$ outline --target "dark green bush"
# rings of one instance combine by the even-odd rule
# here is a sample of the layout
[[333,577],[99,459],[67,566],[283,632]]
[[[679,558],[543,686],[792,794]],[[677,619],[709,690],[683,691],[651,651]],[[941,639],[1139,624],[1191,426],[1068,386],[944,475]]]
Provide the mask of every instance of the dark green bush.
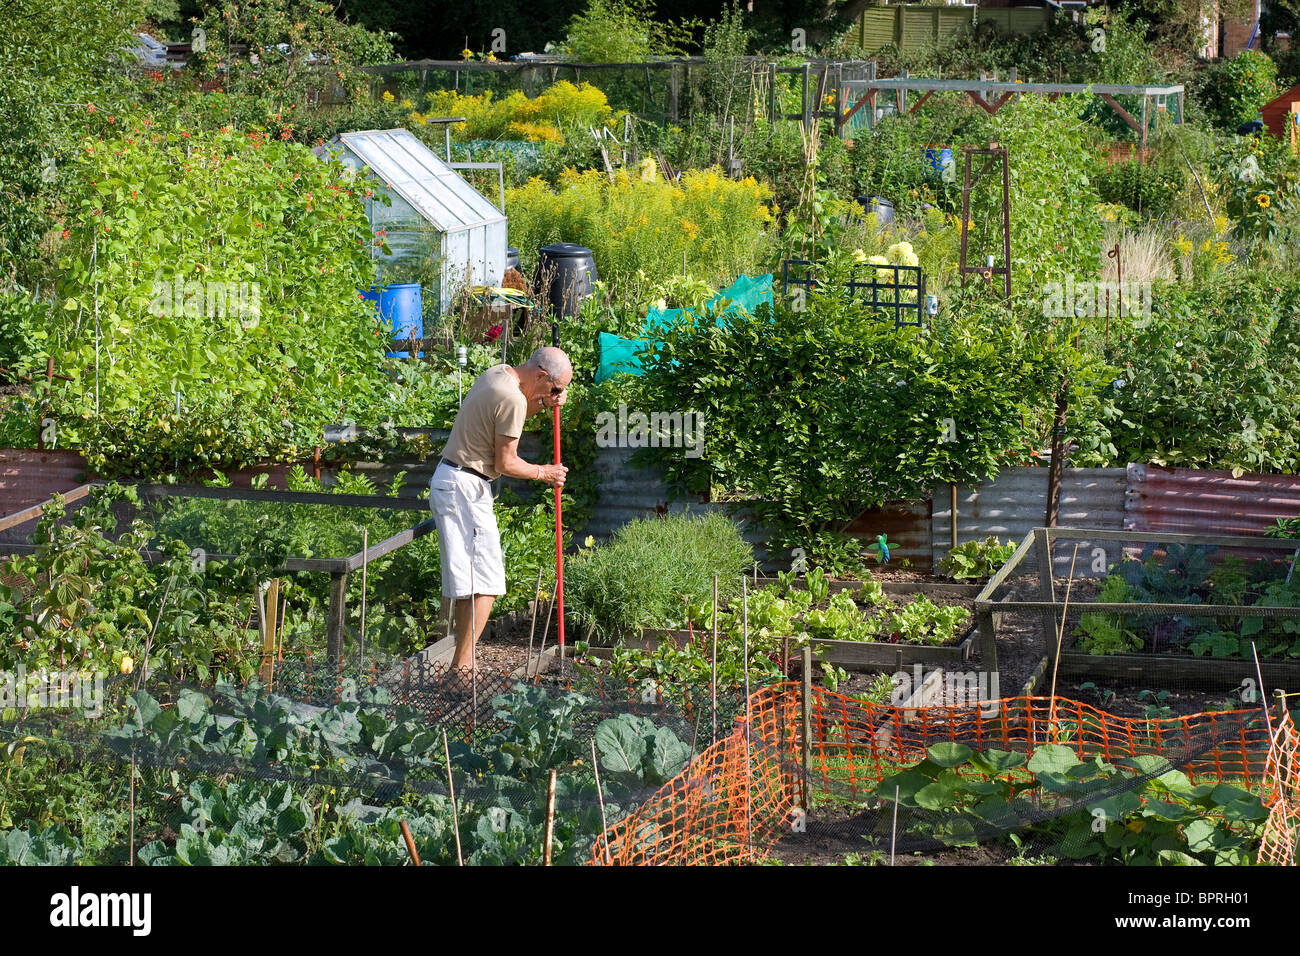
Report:
[[684,622],[688,605],[712,601],[713,575],[719,577],[719,599],[722,604],[740,597],[740,576],[753,560],[752,547],[742,538],[740,526],[720,513],[685,514],[635,520],[620,528],[608,544],[581,552],[566,565],[566,604],[577,623],[594,629],[596,638],[607,639],[637,633],[641,628],[669,626]]

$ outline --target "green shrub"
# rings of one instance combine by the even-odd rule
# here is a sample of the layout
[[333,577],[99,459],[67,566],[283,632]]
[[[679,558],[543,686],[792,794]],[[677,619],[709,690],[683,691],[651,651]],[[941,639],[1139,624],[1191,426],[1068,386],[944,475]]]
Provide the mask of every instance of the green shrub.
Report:
[[719,602],[739,601],[741,573],[753,562],[752,547],[742,539],[739,525],[718,512],[701,515],[685,514],[633,521],[619,529],[608,544],[581,552],[566,565],[566,598],[575,621],[594,629],[594,636],[605,639],[636,633],[642,628],[669,626],[684,621],[688,605],[712,601],[713,575],[719,575]]
[[1183,179],[1133,160],[1111,166],[1101,171],[1097,179],[1098,191],[1105,202],[1124,205],[1148,216],[1163,216],[1170,213],[1183,188]]
[[173,469],[228,468],[271,458],[292,459],[319,441],[320,429],[386,381],[379,372],[384,343],[375,310],[356,295],[374,279],[369,245],[383,241],[370,233],[359,188],[339,163],[320,161],[305,148],[257,130],[202,132],[156,126],[149,117],[108,119],[85,110],[92,132],[83,139],[60,282],[64,343],[59,366],[75,379],[60,388],[64,404],[55,409],[64,443],[78,442],[91,465],[102,473],[150,475]]
[[1213,65],[1206,72],[1200,95],[1201,104],[1216,126],[1233,131],[1243,123],[1256,119],[1261,107],[1277,95],[1277,66],[1268,55],[1252,50],[1244,50],[1231,60]]
[[[1025,448],[1054,380],[1052,365],[1065,356],[993,317],[963,308],[963,326],[929,335],[915,328],[896,329],[865,307],[828,293],[813,292],[803,310],[784,306],[730,319],[726,329],[680,324],[666,330],[643,364],[646,408],[692,409],[706,416],[710,436],[701,458],[687,459],[678,450],[646,449],[642,454],[663,462],[672,477],[692,490],[734,494],[772,530],[770,551],[803,548],[809,561],[829,568],[843,529],[862,509],[928,491],[936,481],[966,481],[997,473],[1010,451]],[[828,291],[841,282],[829,267],[822,278]],[[949,419],[957,430],[958,441],[944,440]]]

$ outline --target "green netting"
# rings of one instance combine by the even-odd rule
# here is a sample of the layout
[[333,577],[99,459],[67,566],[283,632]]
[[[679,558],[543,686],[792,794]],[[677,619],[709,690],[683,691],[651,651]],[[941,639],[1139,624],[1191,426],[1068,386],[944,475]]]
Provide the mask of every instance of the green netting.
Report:
[[[639,354],[653,341],[651,337],[658,331],[682,320],[689,314],[694,315],[691,309],[650,309],[644,324],[645,337],[627,339],[607,333],[600,333],[598,341],[599,363],[595,378],[597,384],[608,380],[619,374],[640,375],[642,370]],[[761,305],[774,303],[772,273],[754,277],[742,274],[728,287],[719,291],[706,305],[713,314],[715,324],[721,327],[725,326],[725,315],[740,311],[753,314]]]

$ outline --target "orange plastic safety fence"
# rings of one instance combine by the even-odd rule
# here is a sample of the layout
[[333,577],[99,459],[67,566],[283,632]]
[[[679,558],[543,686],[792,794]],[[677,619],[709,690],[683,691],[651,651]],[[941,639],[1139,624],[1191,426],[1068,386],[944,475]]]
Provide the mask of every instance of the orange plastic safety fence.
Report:
[[1119,717],[1071,699],[1043,697],[1019,697],[975,704],[910,708],[864,702],[814,687],[811,706],[810,789],[833,789],[851,796],[863,796],[885,776],[924,757],[927,748],[938,742],[959,742],[976,750],[995,749],[1026,752],[1048,743],[1069,745],[1081,757],[1097,755],[1110,762],[1143,754],[1170,756],[1193,779],[1257,781],[1262,778],[1268,746],[1267,729],[1260,709],[1216,712],[1155,719]]
[[[1275,843],[1294,855],[1300,792],[1296,777],[1296,738],[1293,724],[1285,745],[1270,758],[1268,733],[1260,709],[1216,712],[1169,718],[1125,718],[1064,698],[1021,697],[977,704],[904,709],[891,705],[870,703],[815,688],[805,707],[800,685],[786,682],[761,689],[751,696],[747,715],[731,735],[708,748],[685,770],[627,818],[609,829],[593,850],[592,862],[633,865],[745,863],[763,858],[808,798],[799,796],[805,774],[809,791],[834,791],[863,799],[885,775],[923,758],[928,747],[949,740],[978,750],[997,749],[1026,752],[1049,743],[1068,745],[1081,757],[1100,756],[1109,762],[1140,755],[1165,755],[1193,779],[1261,783],[1269,766],[1284,812],[1274,826]],[[810,727],[807,747],[802,746],[805,719]]]
[[798,699],[769,687],[751,696],[749,717],[739,720],[733,733],[707,748],[677,777],[667,783],[633,814],[610,828],[594,847],[591,863],[618,865],[721,865],[754,862],[768,855],[778,833],[786,832],[794,807],[794,783],[789,774],[789,756],[795,746],[795,727],[790,723],[791,702]]
[[1265,783],[1265,802],[1271,811],[1265,825],[1257,861],[1262,864],[1296,865],[1297,839],[1300,834],[1300,736],[1290,714],[1285,714],[1275,731],[1269,752]]

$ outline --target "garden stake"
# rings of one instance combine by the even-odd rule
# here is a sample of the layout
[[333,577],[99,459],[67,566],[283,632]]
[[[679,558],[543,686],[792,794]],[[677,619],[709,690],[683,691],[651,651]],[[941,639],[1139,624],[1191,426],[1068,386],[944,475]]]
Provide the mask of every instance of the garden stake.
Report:
[[712,739],[715,743],[717,739],[717,685],[716,681],[717,663],[717,653],[719,622],[718,611],[718,576],[715,572],[713,576],[713,634],[711,660],[711,699],[712,721]]
[[552,592],[551,601],[548,607],[548,614],[546,619],[541,643],[539,647],[537,668],[534,675],[535,679],[535,684],[540,682],[540,678],[542,657],[544,653],[545,644],[549,631],[552,610],[554,609],[556,597],[555,592]]
[[359,660],[358,664],[359,672],[364,665],[364,656],[366,629],[366,615],[367,605],[366,600],[368,559],[368,528],[362,527],[362,572],[359,650]]
[[459,829],[457,804],[456,800],[447,733],[444,728],[443,732],[444,742],[444,751],[447,767],[450,800],[452,804],[453,816],[453,825],[457,854],[458,866],[464,866]]
[[474,565],[476,558],[477,528],[475,528],[471,541],[470,581],[471,585],[470,603],[471,613],[471,686],[472,690],[470,722],[471,730],[476,730],[477,700],[477,640],[478,636],[476,616],[476,599],[474,577]]
[[1059,668],[1059,660],[1066,619],[1068,615],[1069,599],[1079,544],[1076,542],[1074,549],[1062,610],[1060,623],[1058,629],[1056,645],[1056,654],[1051,689],[1051,704],[1049,713],[1048,732],[1052,735],[1050,739],[1055,739],[1056,734],[1054,724],[1056,705],[1056,697],[1057,675]]
[[802,650],[801,691],[802,727],[801,768],[803,799],[805,813],[810,805],[809,778],[811,771],[812,704],[812,649],[810,644],[805,644]]
[[286,596],[283,601],[278,619],[279,627],[279,633],[277,641],[277,652],[278,660],[283,662],[283,643],[286,624],[288,598]]
[[160,622],[163,609],[175,578],[174,574],[170,576],[161,601],[158,614],[146,641],[142,663],[135,684],[135,690],[140,690],[143,682],[147,676],[148,659],[151,651],[152,641]]
[[1273,732],[1271,720],[1271,714],[1267,703],[1263,697],[1263,679],[1257,653],[1256,643],[1252,641],[1252,651],[1259,681],[1259,689],[1260,697],[1265,715],[1267,728],[1270,742],[1273,740]]
[[279,608],[279,581],[277,577],[270,581],[265,595],[261,597],[260,608],[263,613],[262,622],[263,649],[262,662],[259,672],[259,679],[263,684],[272,685],[274,677],[275,645],[277,630],[277,612]]
[[895,860],[895,856],[897,825],[899,790],[899,786],[896,784],[896,789],[893,812],[893,820],[891,830],[891,840],[890,867],[894,866]]
[[399,826],[409,854],[415,866],[423,866],[415,845],[411,831],[406,820],[399,821]]
[[130,773],[130,828],[129,841],[130,865],[135,866],[135,784],[136,754],[133,746]]
[[593,767],[602,823],[602,836],[604,840],[604,853],[607,864],[613,865],[608,841],[608,827],[603,799],[603,791],[599,773],[599,762],[594,738],[590,741],[593,763]]
[[552,848],[556,791],[557,773],[555,769],[551,769],[548,782],[547,805],[545,828],[544,858],[543,865],[549,867],[552,863]]
[[538,607],[540,603],[541,583],[543,571],[542,567],[539,563],[538,577],[532,611],[532,618],[530,629],[528,652],[526,657],[525,678],[528,674],[528,666],[531,665],[533,644],[534,640],[536,619]]

